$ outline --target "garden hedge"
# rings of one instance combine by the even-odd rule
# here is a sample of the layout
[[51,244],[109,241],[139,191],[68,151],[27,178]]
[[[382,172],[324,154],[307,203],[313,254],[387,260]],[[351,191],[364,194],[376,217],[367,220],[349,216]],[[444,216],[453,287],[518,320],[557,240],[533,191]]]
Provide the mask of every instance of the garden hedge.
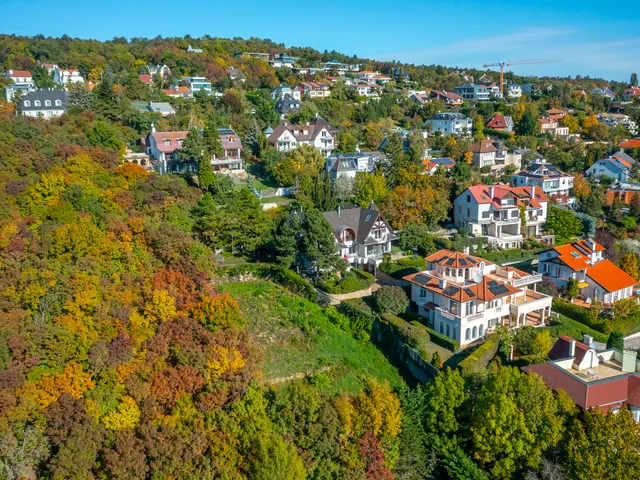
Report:
[[460,362],[459,367],[461,370],[463,375],[467,375],[479,372],[485,369],[489,363],[495,356],[498,350],[499,342],[499,334],[493,334],[482,344],[478,347],[466,358]]

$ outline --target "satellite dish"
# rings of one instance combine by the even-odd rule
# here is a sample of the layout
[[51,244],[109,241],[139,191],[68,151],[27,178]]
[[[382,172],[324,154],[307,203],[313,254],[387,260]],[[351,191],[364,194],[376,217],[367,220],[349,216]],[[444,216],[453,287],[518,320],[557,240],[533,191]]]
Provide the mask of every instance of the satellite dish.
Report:
[[481,283],[483,278],[482,275],[478,274],[475,274],[473,278],[473,281],[476,283]]

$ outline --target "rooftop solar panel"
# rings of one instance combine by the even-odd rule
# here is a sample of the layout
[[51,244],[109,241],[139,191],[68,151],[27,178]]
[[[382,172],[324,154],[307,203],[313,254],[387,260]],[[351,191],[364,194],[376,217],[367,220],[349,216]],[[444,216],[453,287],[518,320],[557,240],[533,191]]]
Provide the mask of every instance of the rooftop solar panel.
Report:
[[446,262],[446,265],[453,265],[455,263],[455,259],[451,258]]
[[489,282],[488,280],[488,285],[490,288],[495,286],[499,285],[497,281],[495,280],[490,280]]
[[443,294],[448,296],[452,296],[458,293],[459,289],[457,287],[453,286],[448,286],[443,292]]
[[490,291],[495,295],[501,295],[509,292],[509,289],[504,285],[496,285],[498,286],[489,287]]
[[469,288],[464,288],[465,293],[471,297],[475,297],[475,293]]
[[421,284],[426,284],[429,282],[430,278],[425,275],[421,274],[414,276],[414,281]]
[[224,135],[233,135],[235,132],[231,129],[226,129],[222,128],[224,129],[218,129],[219,133],[219,134]]

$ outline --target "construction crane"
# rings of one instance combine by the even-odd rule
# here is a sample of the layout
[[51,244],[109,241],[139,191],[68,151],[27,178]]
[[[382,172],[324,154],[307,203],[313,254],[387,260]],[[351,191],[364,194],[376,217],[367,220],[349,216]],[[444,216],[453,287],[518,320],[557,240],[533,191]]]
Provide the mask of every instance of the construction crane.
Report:
[[517,61],[511,61],[503,62],[488,64],[483,65],[484,68],[491,67],[500,67],[500,92],[503,97],[504,95],[504,67],[507,66],[526,64],[551,63],[560,62],[563,60],[519,60]]

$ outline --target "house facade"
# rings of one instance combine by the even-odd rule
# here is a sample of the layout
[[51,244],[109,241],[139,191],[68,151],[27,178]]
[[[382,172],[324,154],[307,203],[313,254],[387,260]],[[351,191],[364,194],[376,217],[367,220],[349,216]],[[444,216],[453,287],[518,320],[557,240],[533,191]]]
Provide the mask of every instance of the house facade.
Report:
[[343,206],[334,211],[324,212],[323,215],[332,228],[339,254],[352,266],[376,275],[377,267],[382,263],[384,255],[391,253],[391,243],[398,238],[373,201],[368,208],[353,206]]
[[605,304],[611,304],[621,299],[628,298],[636,293],[635,288],[639,282],[603,256],[604,247],[588,237],[573,243],[554,247],[539,254],[538,272],[560,287],[565,288],[571,278],[577,280],[580,294],[587,302],[596,300]]
[[22,70],[8,70],[5,74],[6,78],[10,79],[13,83],[5,86],[4,90],[5,94],[5,98],[8,102],[12,102],[19,91],[23,95],[36,90],[36,85],[30,72]]
[[592,90],[591,89],[591,94],[594,95],[600,95],[610,100],[614,100],[617,96],[612,90],[607,87],[604,87],[600,88],[596,88]]
[[537,292],[534,287],[543,277],[538,274],[530,274],[511,267],[498,267],[485,259],[469,255],[467,250],[463,253],[446,250],[441,250],[425,258],[428,270],[404,277],[411,285],[411,299],[416,305],[419,313],[430,327],[464,346],[479,340],[499,326],[518,327],[527,325],[542,326],[551,312],[552,297]]
[[244,171],[242,156],[243,147],[239,136],[234,130],[230,128],[219,128],[218,130],[224,153],[222,157],[212,156],[211,163],[214,173],[239,173]]
[[326,84],[315,82],[300,82],[297,86],[301,96],[308,96],[311,98],[325,98],[330,96],[330,87]]
[[443,157],[439,158],[428,158],[421,161],[423,169],[422,174],[429,175],[433,175],[441,169],[448,173],[455,165],[455,161],[449,157]]
[[448,112],[434,114],[425,121],[425,127],[429,128],[434,133],[439,132],[445,135],[449,135],[453,134],[467,136],[471,134],[473,122],[470,118],[460,113]]
[[608,158],[599,160],[592,165],[586,172],[587,177],[598,178],[605,177],[614,179],[619,181],[626,182],[629,178],[632,166],[633,165],[625,161],[614,158]]
[[20,99],[17,106],[17,111],[24,116],[42,118],[52,118],[59,117],[66,112],[68,99],[68,95],[65,91],[58,89],[41,89],[24,94]]
[[582,409],[600,407],[605,414],[610,410],[615,413],[626,403],[636,422],[640,422],[640,365],[635,351],[620,351],[616,349],[609,349],[597,351],[591,337],[585,335],[582,343],[567,336],[559,337],[549,353],[550,362],[521,367],[526,373],[539,375],[547,386],[557,391],[562,390]]
[[471,83],[467,83],[455,88],[454,87],[454,92],[465,100],[488,101],[490,98],[490,91],[484,86]]
[[68,84],[79,83],[84,83],[84,79],[80,73],[77,69],[65,69],[55,68],[53,81],[66,87]]
[[472,155],[472,164],[480,168],[486,167],[490,167],[491,171],[498,172],[503,171],[506,166],[510,165],[514,166],[516,170],[521,168],[521,164],[522,154],[515,151],[510,153],[508,149],[500,139],[496,140],[483,140],[472,145],[471,149]]
[[464,100],[461,96],[454,92],[450,92],[438,90],[431,90],[429,93],[429,97],[433,99],[443,101],[445,105],[454,106],[459,106],[463,104]]
[[[498,247],[507,249],[520,247],[525,237],[531,237],[544,239],[542,227],[547,217],[548,198],[540,189],[534,186],[526,187],[513,187],[504,184],[489,186],[480,184],[468,188],[454,200],[454,212],[453,217],[455,225],[459,228],[466,228],[469,235],[476,237],[486,237],[488,242]],[[525,220],[524,225],[522,219],[523,215]]]
[[272,99],[277,101],[278,100],[283,99],[288,95],[295,100],[301,101],[302,92],[296,87],[292,87],[288,85],[280,84],[270,92]]
[[288,115],[299,112],[301,106],[300,101],[295,99],[288,94],[286,94],[283,98],[278,100],[275,105],[275,110],[280,114],[281,118],[283,118]]
[[512,132],[514,131],[514,122],[511,116],[506,116],[500,113],[497,113],[484,125],[488,128],[499,131]]
[[636,196],[637,197],[636,201],[640,201],[640,183],[626,182],[614,182],[607,190],[605,198],[609,206],[617,200],[626,205],[630,205]]
[[546,117],[538,119],[539,125],[540,123],[541,133],[549,133],[554,136],[567,137],[569,134],[569,128],[564,126],[560,126],[558,120],[552,118]]
[[183,76],[182,81],[187,83],[188,87],[192,94],[202,91],[206,92],[208,95],[212,95],[212,84],[204,77],[193,77]]
[[325,165],[326,171],[331,172],[337,169],[337,170],[344,169],[343,171],[354,170],[353,175],[349,174],[350,177],[355,178],[355,173],[369,173],[374,171],[380,160],[380,156],[373,152],[355,152],[353,153],[335,153],[327,157]]
[[295,149],[304,144],[308,144],[314,146],[326,156],[331,155],[335,147],[334,130],[329,126],[325,120],[320,117],[318,117],[303,125],[293,125],[283,121],[278,127],[274,128],[267,138],[268,142],[275,147],[278,151],[287,152]]
[[575,204],[575,198],[571,196],[575,177],[564,173],[554,166],[548,163],[543,159],[539,159],[512,176],[512,180],[515,186],[535,186],[541,188],[545,194],[550,197],[563,197],[567,200],[560,203]]
[[612,128],[616,128],[620,125],[624,127],[631,135],[636,135],[638,132],[638,126],[636,122],[628,115],[621,113],[599,113],[596,117],[600,123],[602,123]]

